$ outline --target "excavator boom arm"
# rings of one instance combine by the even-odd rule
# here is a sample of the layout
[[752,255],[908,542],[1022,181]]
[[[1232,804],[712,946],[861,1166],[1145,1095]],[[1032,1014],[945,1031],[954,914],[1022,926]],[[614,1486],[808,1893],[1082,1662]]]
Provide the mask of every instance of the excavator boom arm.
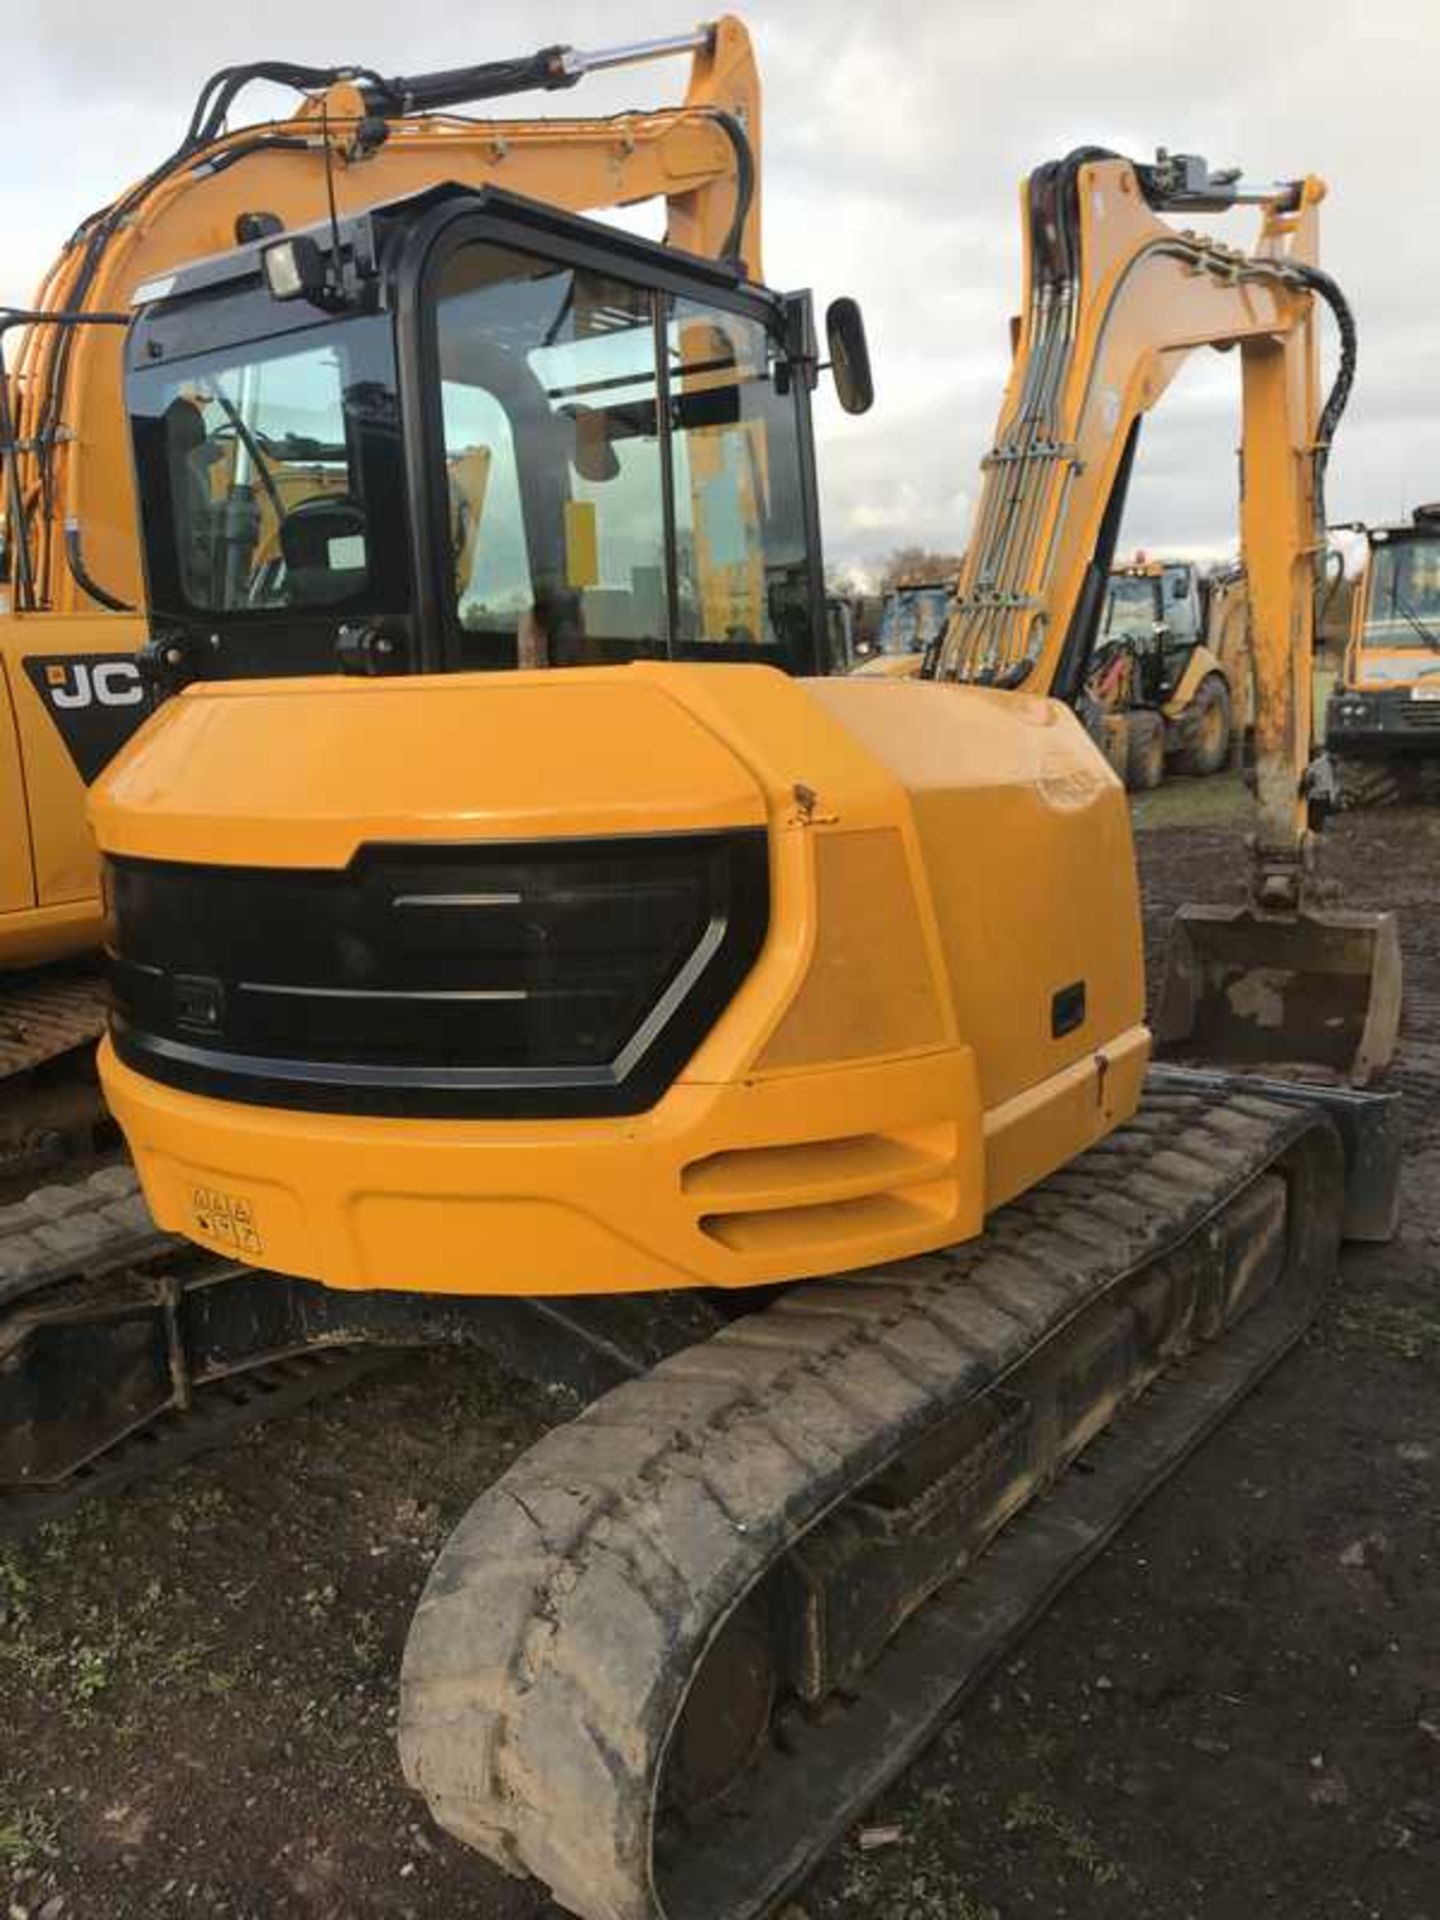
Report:
[[[1024,189],[1026,303],[957,599],[931,667],[942,678],[1042,693],[1078,705],[1092,655],[1141,421],[1197,347],[1239,351],[1243,406],[1240,550],[1250,595],[1255,826],[1247,907],[1186,906],[1175,919],[1156,1028],[1161,1046],[1181,1056],[1236,1064],[1318,1062],[1361,1083],[1390,1057],[1398,1025],[1399,959],[1393,918],[1327,911],[1314,899],[1310,783],[1317,555],[1324,550],[1323,480],[1328,449],[1354,374],[1355,326],[1339,288],[1317,266],[1319,179],[1253,187],[1188,155],[1144,167],[1091,147],[1036,171]],[[1171,224],[1164,213],[1221,211],[1244,202],[1261,208],[1259,241],[1248,254]],[[1342,340],[1339,374],[1323,407],[1318,382],[1316,297],[1335,312]]]
[[[1315,179],[1247,192],[1219,177],[1210,190],[1090,149],[1030,176],[1024,206],[1027,270],[1025,312],[957,599],[937,664],[940,676],[1078,697],[1097,628],[1140,422],[1196,348],[1239,349],[1244,401],[1242,544],[1254,612],[1261,849],[1279,861],[1298,860],[1306,832],[1302,780],[1309,753],[1319,399],[1312,281],[1322,184]],[[1263,205],[1260,244],[1248,255],[1168,224],[1156,205],[1211,209],[1253,198]]]

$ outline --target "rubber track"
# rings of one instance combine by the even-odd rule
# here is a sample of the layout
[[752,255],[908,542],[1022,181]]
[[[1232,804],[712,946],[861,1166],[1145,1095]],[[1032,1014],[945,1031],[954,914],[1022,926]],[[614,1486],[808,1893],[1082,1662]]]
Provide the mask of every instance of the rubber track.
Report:
[[939,1255],[802,1287],[609,1394],[542,1440],[479,1498],[437,1559],[412,1627],[402,1674],[401,1761],[441,1824],[512,1873],[532,1873],[586,1920],[653,1920],[663,1909],[651,1889],[652,1803],[666,1742],[692,1673],[725,1615],[788,1544],[933,1421],[962,1406],[1117,1275],[1154,1260],[1186,1237],[1314,1121],[1243,1094],[1218,1098],[1153,1092],[1136,1119],[995,1217],[982,1239]]
[[77,1181],[37,1188],[16,1204],[0,1208],[0,1307],[76,1276],[103,1273],[132,1262],[157,1256],[184,1244],[156,1227],[142,1196],[132,1167],[123,1164],[105,1168]]
[[109,999],[102,974],[97,970],[31,980],[19,978],[0,988],[0,1079],[32,1069],[77,1048],[96,1042],[104,1031]]
[[1391,1075],[1391,1085],[1398,1085],[1404,1096],[1408,1144],[1412,1149],[1430,1146],[1440,1135],[1440,997],[1428,993],[1407,991],[1402,1017],[1401,1038],[1397,1060]]
[[346,1389],[374,1373],[395,1365],[398,1355],[388,1350],[353,1351],[338,1349],[293,1355],[200,1387],[189,1409],[169,1408],[55,1486],[0,1489],[0,1538],[19,1535],[62,1517],[89,1500],[110,1496],[178,1467],[201,1454],[222,1447],[247,1430]]
[[[18,1533],[62,1515],[84,1500],[112,1493],[163,1472],[261,1422],[343,1389],[396,1359],[391,1351],[336,1349],[292,1356],[201,1385],[189,1408],[166,1408],[56,1486],[0,1488],[0,1535]],[[121,1162],[71,1182],[36,1189],[22,1201],[0,1209],[0,1355],[5,1351],[6,1309],[23,1314],[26,1300],[136,1265],[176,1259],[188,1270],[200,1256],[189,1242],[159,1230],[149,1213],[132,1166]]]

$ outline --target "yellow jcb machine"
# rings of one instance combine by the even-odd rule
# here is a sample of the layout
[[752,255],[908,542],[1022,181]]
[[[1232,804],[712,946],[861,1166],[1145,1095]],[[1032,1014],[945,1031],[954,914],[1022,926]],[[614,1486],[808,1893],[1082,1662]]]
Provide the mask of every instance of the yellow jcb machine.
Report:
[[1251,690],[1248,603],[1243,570],[1234,567],[1205,574],[1193,562],[1138,559],[1112,570],[1086,686],[1093,729],[1113,767],[1131,789],[1145,791],[1160,786],[1168,769],[1202,777],[1223,770],[1243,743],[1250,724]]
[[1343,806],[1361,807],[1440,797],[1440,503],[1415,508],[1409,524],[1368,528],[1366,564],[1351,597],[1349,632],[1337,680],[1326,706],[1325,738]]
[[[103,920],[97,860],[85,813],[85,789],[149,706],[136,653],[148,637],[120,339],[135,288],[246,238],[280,231],[450,182],[507,186],[567,209],[596,209],[663,196],[671,241],[697,254],[755,259],[759,228],[758,86],[749,39],[738,22],[723,22],[704,42],[681,107],[595,119],[474,120],[465,107],[530,89],[569,90],[590,71],[692,50],[697,35],[589,52],[555,46],[529,57],[404,78],[267,61],[222,70],[204,87],[182,141],[162,163],[79,226],[42,283],[33,310],[0,310],[0,438],[5,526],[0,641],[0,1172],[11,1185],[85,1151],[101,1109],[91,1064],[105,1009],[98,960]],[[308,413],[304,391],[269,393],[257,438],[245,428],[247,397],[218,387],[188,400],[175,432],[190,431],[187,484],[215,510],[256,529],[255,604],[274,596],[289,561],[303,568],[322,529],[333,527],[348,478],[343,450],[325,436],[335,421]],[[457,447],[449,464],[456,541],[475,537],[486,487],[511,485],[477,448]],[[233,124],[245,87],[256,80],[301,90],[294,114],[262,125]],[[326,671],[333,663],[332,632],[301,614],[284,671]],[[223,563],[218,545],[187,557],[189,567]],[[225,634],[226,660],[244,660],[245,636]]]
[[[1223,923],[1190,917],[1172,1027],[1346,1079],[1384,1056],[1393,925],[1312,913],[1303,793],[1318,440],[1313,311],[1316,182],[1252,190],[1193,161],[1148,168],[1090,149],[1032,175],[1026,194],[1027,317],[956,611],[926,679],[823,678],[824,599],[809,405],[821,368],[808,296],[771,293],[746,261],[699,258],[495,190],[441,189],[276,235],[168,276],[139,300],[125,348],[154,651],[172,690],[98,782],[92,804],[108,885],[115,1013],[101,1071],[159,1224],[187,1237],[12,1344],[43,1436],[45,1385],[83,1354],[93,1395],[122,1375],[140,1423],[204,1421],[215,1384],[326,1346],[473,1341],[590,1399],[478,1499],[435,1565],[404,1658],[400,1734],[405,1771],[449,1830],[591,1920],[700,1920],[765,1912],[1134,1506],[1304,1326],[1345,1231],[1385,1233],[1393,1204],[1387,1101],[1337,1085],[1148,1066],[1138,894],[1124,792],[1075,717],[1138,419],[1192,346],[1238,344],[1247,388],[1245,549],[1256,597],[1261,811],[1254,904]],[[259,452],[306,420],[346,465],[279,573],[255,524],[194,483],[194,404],[220,389]],[[870,384],[858,314],[837,302],[825,331],[841,399],[861,409]],[[1259,203],[1258,252],[1224,252],[1162,214]],[[456,542],[452,460],[468,451],[487,474],[478,538]]]
[[946,622],[955,582],[923,577],[897,579],[885,593],[876,640],[864,649],[866,656],[856,670],[867,675],[907,677],[920,672],[927,651],[937,642]]

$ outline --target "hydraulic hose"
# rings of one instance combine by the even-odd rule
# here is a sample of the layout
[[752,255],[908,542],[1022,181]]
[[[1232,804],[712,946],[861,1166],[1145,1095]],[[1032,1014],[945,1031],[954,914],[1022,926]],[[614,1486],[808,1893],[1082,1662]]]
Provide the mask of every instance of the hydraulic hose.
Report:
[[[514,59],[412,76],[384,77],[372,68],[353,66],[316,67],[280,61],[260,61],[218,69],[201,88],[181,144],[123,196],[86,218],[69,242],[85,252],[66,298],[67,310],[80,314],[111,238],[125,218],[163,182],[224,135],[226,119],[238,95],[253,82],[266,82],[310,94],[347,80],[358,84],[372,112],[383,115],[435,111],[464,102],[496,98],[529,90],[549,91],[574,87],[590,66],[609,64],[598,56],[576,57],[573,49],[557,45]],[[52,459],[71,356],[71,329],[66,329],[47,367],[44,388],[37,394],[30,438],[35,449],[45,513],[53,512]],[[717,111],[714,116],[732,142],[737,162],[737,205],[724,250],[728,258],[739,259],[743,231],[754,197],[755,163],[745,130],[732,115]],[[292,136],[263,133],[213,162],[216,172],[252,153],[300,143]],[[675,49],[656,43],[642,57]]]
[[1297,264],[1291,269],[1297,279],[1318,295],[1329,308],[1337,324],[1340,346],[1339,366],[1319,419],[1314,459],[1315,503],[1317,523],[1322,539],[1328,523],[1325,504],[1325,481],[1330,451],[1336,430],[1346,408],[1353,385],[1358,356],[1358,330],[1353,311],[1340,287],[1333,277],[1319,268],[1306,264]]
[[64,531],[64,544],[67,563],[73,579],[87,596],[109,611],[119,613],[129,613],[135,611],[134,607],[99,585],[89,573],[83,561],[80,522],[74,517],[66,520]]
[[728,137],[734,152],[736,163],[736,201],[731,224],[722,247],[722,257],[745,266],[741,250],[745,225],[753,202],[755,179],[754,154],[745,128],[733,114],[716,108],[710,116]]

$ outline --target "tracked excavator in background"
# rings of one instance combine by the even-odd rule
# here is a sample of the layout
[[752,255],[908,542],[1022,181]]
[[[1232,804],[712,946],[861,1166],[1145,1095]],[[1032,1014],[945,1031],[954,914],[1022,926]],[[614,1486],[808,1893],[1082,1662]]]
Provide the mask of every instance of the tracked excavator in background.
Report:
[[[1317,907],[1303,783],[1318,483],[1315,296],[1343,302],[1313,264],[1318,182],[1255,188],[1189,160],[1148,167],[1088,149],[1030,178],[1022,339],[955,612],[925,679],[821,678],[825,611],[809,404],[822,369],[808,296],[771,293],[742,261],[652,245],[531,199],[457,184],[274,233],[140,287],[125,353],[159,703],[92,791],[109,904],[114,1014],[101,1072],[164,1239],[134,1215],[126,1258],[87,1266],[88,1201],[15,1209],[3,1296],[7,1484],[64,1491],[135,1443],[204,1432],[216,1405],[323,1352],[439,1342],[482,1345],[589,1402],[482,1493],[436,1563],[405,1652],[399,1733],[405,1771],[447,1829],[590,1920],[764,1913],[1152,1488],[1304,1328],[1346,1233],[1381,1238],[1393,1225],[1396,1144],[1389,1098],[1356,1089],[1394,1044],[1394,923]],[[1162,1013],[1205,1068],[1150,1068],[1137,881],[1123,790],[1075,717],[1139,419],[1187,350],[1238,345],[1246,396],[1245,552],[1256,600],[1260,819],[1251,904],[1220,920],[1188,913]],[[344,470],[278,568],[261,521],[197,482],[194,407],[223,392],[251,462],[303,431],[343,454]],[[862,410],[870,383],[858,313],[836,302],[825,329],[841,400]],[[1237,255],[1163,216],[1258,203],[1261,244]],[[455,469],[485,472],[480,537],[456,539]]]
[[[0,310],[0,429],[8,602],[0,612],[0,653],[7,697],[0,715],[0,1170],[10,1194],[91,1148],[103,1114],[92,1062],[105,1011],[99,956],[103,919],[98,867],[85,812],[85,787],[149,710],[140,659],[148,631],[122,371],[122,334],[134,289],[183,263],[258,236],[450,182],[506,185],[562,208],[595,210],[663,198],[670,239],[690,252],[759,265],[759,95],[751,46],[739,22],[721,22],[713,33],[589,52],[559,46],[519,59],[403,78],[269,61],[223,70],[205,86],[180,145],[142,179],[80,225],[41,284],[32,310]],[[302,411],[282,420],[280,441],[247,441],[237,397],[220,392],[189,414],[191,483],[242,524],[253,519],[272,582],[284,574],[284,542],[303,549],[345,475],[343,450],[317,437]],[[569,90],[591,72],[699,48],[680,107],[601,118],[473,119],[465,108],[528,90]],[[481,457],[457,455],[450,476],[457,541],[476,534],[488,475]],[[293,115],[258,125],[231,125],[245,87],[258,80],[300,91]],[[284,671],[324,671],[333,661],[301,636]]]

